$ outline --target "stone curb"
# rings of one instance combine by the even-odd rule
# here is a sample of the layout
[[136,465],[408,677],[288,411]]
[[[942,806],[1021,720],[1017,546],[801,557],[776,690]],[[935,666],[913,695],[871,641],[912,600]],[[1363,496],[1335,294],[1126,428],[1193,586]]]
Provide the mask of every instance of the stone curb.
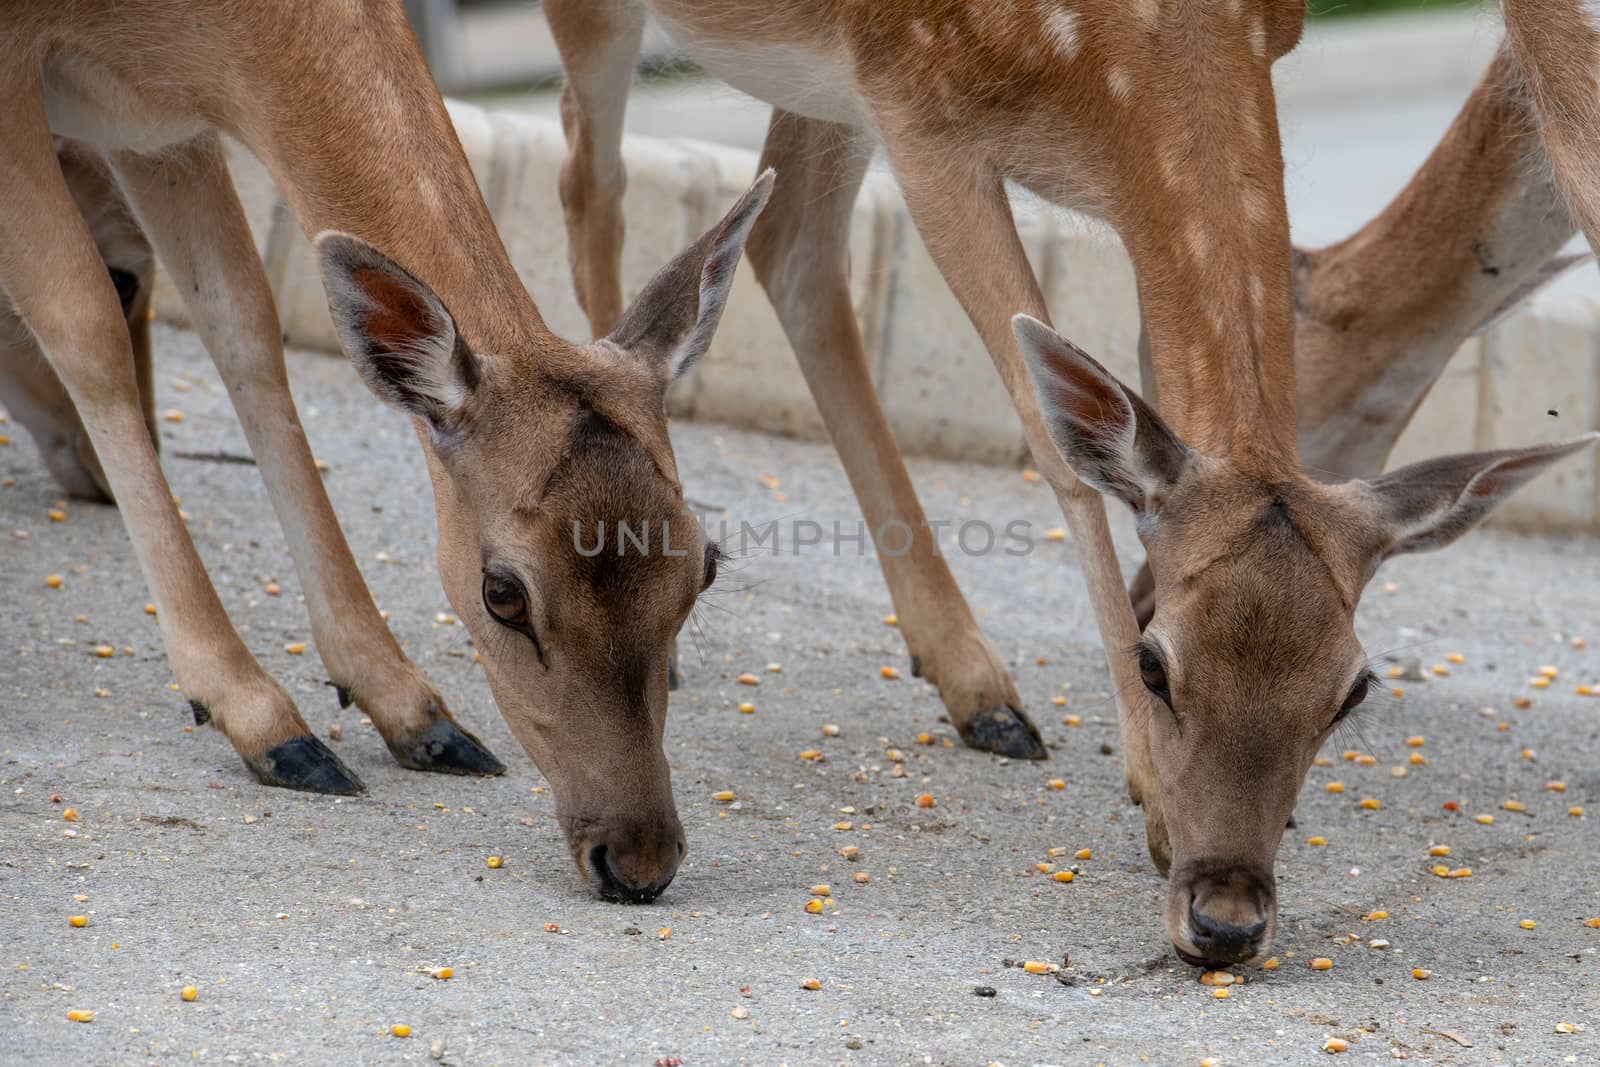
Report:
[[[871,172],[854,212],[852,292],[885,410],[905,453],[1018,465],[1027,457],[1019,422],[973,326],[941,279],[908,219],[892,177]],[[1578,297],[1546,295],[1487,335],[1464,344],[1398,444],[1395,465],[1447,451],[1523,445],[1572,436],[1600,425],[1600,305]],[[560,128],[549,121],[451,102],[450,111],[512,260],[551,328],[565,337],[584,338],[587,327],[572,292],[556,176],[566,148]],[[675,386],[668,406],[675,417],[716,420],[773,433],[821,439],[823,426],[782,330],[749,269],[741,270],[716,340],[698,368]],[[1106,228],[1035,201],[1017,203],[1017,226],[1059,328],[1126,381],[1137,382],[1137,301],[1132,269],[1120,244]],[[661,265],[717,219],[754,178],[756,157],[748,152],[708,144],[629,137],[624,143],[630,177],[624,205],[628,228],[623,264],[625,297],[631,299]],[[229,159],[276,296],[287,344],[338,351],[312,249],[261,166],[234,146]],[[1564,463],[1519,493],[1496,516],[1502,526],[1544,530],[1600,530],[1600,472],[1592,451]],[[187,321],[180,299],[163,277],[154,296],[158,315],[172,322]]]

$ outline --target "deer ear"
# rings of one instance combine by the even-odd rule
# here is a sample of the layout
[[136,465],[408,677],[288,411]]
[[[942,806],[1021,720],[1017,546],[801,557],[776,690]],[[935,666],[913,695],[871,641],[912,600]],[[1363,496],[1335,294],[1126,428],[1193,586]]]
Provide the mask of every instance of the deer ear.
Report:
[[1143,400],[1109,373],[1099,363],[1038,320],[1020,313],[1011,321],[1026,362],[1046,428],[1064,460],[1079,478],[1101,491],[1124,501],[1141,517],[1154,512],[1166,490],[1178,480],[1190,451]]
[[1385,474],[1367,484],[1382,527],[1378,559],[1446,547],[1484,519],[1509,496],[1554,463],[1600,441],[1600,432],[1591,432],[1567,441],[1519,449],[1457,454],[1424,461]]
[[718,325],[747,237],[769,197],[775,173],[768,168],[719,223],[659,271],[625,313],[606,339],[657,367],[664,385],[682,375],[704,354]]
[[1573,268],[1594,261],[1594,253],[1587,251],[1556,256],[1546,262],[1512,291],[1501,303],[1473,328],[1469,336],[1476,336],[1486,333],[1511,315],[1540,292]]
[[392,260],[359,238],[333,230],[317,236],[315,243],[332,316],[342,344],[371,390],[382,400],[411,415],[425,420],[436,434],[451,429],[480,378],[480,362],[459,336],[452,316],[431,289]]

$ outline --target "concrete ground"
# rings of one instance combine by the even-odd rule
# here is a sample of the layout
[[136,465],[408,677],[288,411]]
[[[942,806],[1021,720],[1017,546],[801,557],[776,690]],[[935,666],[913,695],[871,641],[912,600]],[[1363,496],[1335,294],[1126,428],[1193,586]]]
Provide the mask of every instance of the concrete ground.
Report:
[[[352,801],[258,787],[217,732],[195,728],[170,676],[116,512],[72,503],[65,524],[46,518],[59,496],[16,426],[0,456],[0,545],[7,609],[0,617],[0,1061],[19,1063],[226,1062],[662,1063],[1069,1064],[1320,1063],[1329,1036],[1349,1041],[1348,1059],[1463,1064],[1593,1062],[1600,1058],[1600,932],[1582,921],[1600,914],[1600,701],[1572,695],[1578,682],[1600,681],[1600,572],[1596,541],[1479,531],[1450,551],[1387,565],[1362,608],[1360,630],[1370,652],[1464,661],[1397,698],[1374,700],[1314,769],[1280,858],[1279,970],[1255,972],[1223,1002],[1172,957],[1157,916],[1164,885],[1145,859],[1141,818],[1123,797],[1115,717],[1071,544],[1043,542],[1031,557],[953,557],[953,566],[1054,751],[1048,764],[1011,764],[955,746],[933,690],[910,676],[874,560],[853,555],[745,556],[701,607],[666,736],[690,855],[660,903],[630,909],[591,900],[566,856],[543,784],[500,721],[461,627],[433,621],[448,608],[433,571],[431,497],[408,427],[368,395],[342,360],[296,354],[290,364],[310,435],[358,558],[402,643],[511,769],[499,780],[467,780],[401,771],[355,709],[340,712],[316,657],[282,651],[309,636],[294,574],[254,470],[204,457],[244,451],[243,438],[193,335],[158,329],[160,404],[185,416],[162,424],[167,468],[216,583],[241,632],[321,734],[341,723],[340,753],[371,789]],[[853,524],[858,512],[828,448],[685,424],[674,431],[689,495],[738,519],[800,518]],[[1011,471],[917,462],[913,469],[931,516],[1060,525],[1050,494]],[[1050,847],[1093,850],[1070,886],[1033,870]],[[1450,881],[1429,874],[1436,842],[1474,876]],[[1067,983],[1006,964],[1068,957]],[[807,915],[808,886],[831,883],[835,907]],[[1545,663],[1561,669],[1548,691],[1530,690],[1528,678]],[[892,777],[889,746],[907,752],[908,777]],[[1340,760],[1346,747],[1375,755],[1374,767]],[[735,684],[742,671],[761,673],[758,690]],[[1396,778],[1413,750],[1429,760]]]

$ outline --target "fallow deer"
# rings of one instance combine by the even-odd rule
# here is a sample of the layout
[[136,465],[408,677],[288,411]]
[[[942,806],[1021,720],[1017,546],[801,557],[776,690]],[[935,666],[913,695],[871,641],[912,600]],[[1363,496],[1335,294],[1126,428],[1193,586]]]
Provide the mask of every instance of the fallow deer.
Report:
[[[18,0],[0,11],[0,286],[65,388],[98,457],[154,599],[169,661],[197,720],[220,727],[256,778],[268,784],[331,793],[359,792],[361,781],[322,743],[233,629],[174,504],[148,430],[122,306],[55,156],[53,133],[75,138],[104,154],[130,207],[176,287],[232,398],[296,563],[318,652],[334,683],[369,716],[403,766],[451,773],[499,774],[503,765],[456,722],[432,684],[405,655],[379,615],[337,524],[289,394],[275,304],[222,155],[220,135],[236,137],[265,164],[316,247],[333,315],[345,348],[374,393],[411,417],[436,490],[439,571],[448,599],[480,650],[492,692],[513,731],[553,786],[557,816],[578,869],[604,897],[650,900],[671,880],[685,848],[661,743],[671,642],[716,565],[683,498],[666,429],[664,390],[708,345],[750,228],[772,184],[764,175],[722,221],[659,274],[608,337],[577,345],[551,335],[512,266],[397,0],[87,0],[73,4]],[[642,514],[689,550],[674,556],[580,558],[571,524]]]
[[[982,634],[937,550],[877,398],[847,288],[849,214],[874,146],[881,142],[924,243],[979,332],[1014,400],[1034,460],[1063,505],[1079,550],[1117,696],[1130,794],[1145,807],[1150,854],[1169,881],[1164,923],[1178,953],[1194,963],[1259,959],[1272,944],[1276,911],[1273,862],[1285,823],[1316,750],[1369,689],[1371,675],[1352,623],[1360,591],[1382,558],[1451,542],[1541,468],[1592,441],[1440,459],[1366,482],[1318,483],[1303,472],[1296,449],[1293,275],[1270,65],[1300,38],[1304,0],[1239,0],[1194,4],[1068,0],[840,2],[836,0],[547,0],[545,6],[568,73],[562,108],[570,152],[561,179],[574,281],[594,333],[603,334],[618,315],[622,112],[648,9],[710,73],[776,106],[762,159],[785,179],[749,240],[751,262],[772,300],[873,531],[895,519],[920,532],[911,552],[879,555],[913,663],[934,684],[967,744],[1017,757],[1046,755],[1008,674]],[[1109,221],[1135,266],[1161,415],[1055,333],[1011,218],[1007,181]],[[1154,618],[1140,634],[1096,489],[1133,507],[1154,574]]]

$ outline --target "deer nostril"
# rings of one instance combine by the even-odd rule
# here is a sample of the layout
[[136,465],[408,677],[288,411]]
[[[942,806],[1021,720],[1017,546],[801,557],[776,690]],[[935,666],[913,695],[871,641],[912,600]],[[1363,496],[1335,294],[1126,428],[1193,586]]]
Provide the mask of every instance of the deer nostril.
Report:
[[676,845],[677,856],[681,859],[685,853],[685,844],[680,840]]
[[1230,955],[1248,955],[1266,932],[1266,921],[1259,921],[1248,926],[1241,926],[1216,919],[1197,909],[1192,900],[1189,909],[1190,925],[1197,947],[1203,947],[1212,952]]

